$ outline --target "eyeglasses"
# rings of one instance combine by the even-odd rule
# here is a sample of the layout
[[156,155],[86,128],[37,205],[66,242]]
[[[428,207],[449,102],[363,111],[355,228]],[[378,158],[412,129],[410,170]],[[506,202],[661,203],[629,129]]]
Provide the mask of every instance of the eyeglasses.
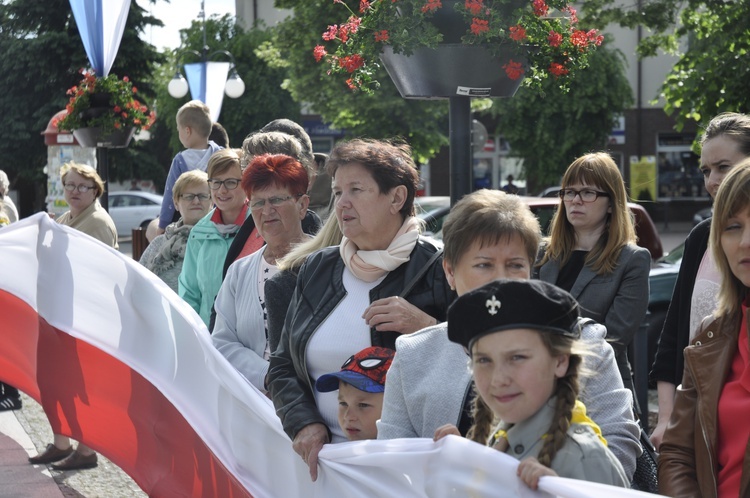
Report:
[[96,188],[95,186],[91,186],[80,184],[82,185],[76,185],[71,183],[67,183],[65,184],[64,185],[64,189],[69,192],[72,192],[76,190],[80,193],[85,193]]
[[574,201],[575,197],[579,196],[582,202],[589,203],[596,201],[600,197],[610,197],[610,193],[598,191],[591,189],[586,189],[578,190],[569,188],[567,189],[561,189],[558,193],[559,197],[564,201],[570,202]]
[[220,189],[223,184],[227,190],[231,190],[236,189],[239,184],[241,180],[239,179],[229,179],[223,180],[209,179],[208,182],[209,185],[212,190],[216,190]]
[[206,201],[210,199],[210,195],[208,194],[181,194],[180,197],[188,202],[193,202],[196,198],[200,200],[202,202]]
[[270,197],[272,198],[258,200],[250,203],[251,210],[259,210],[264,208],[267,202],[273,207],[277,207],[281,205],[285,202],[293,198],[298,198],[305,194],[297,194],[283,197]]

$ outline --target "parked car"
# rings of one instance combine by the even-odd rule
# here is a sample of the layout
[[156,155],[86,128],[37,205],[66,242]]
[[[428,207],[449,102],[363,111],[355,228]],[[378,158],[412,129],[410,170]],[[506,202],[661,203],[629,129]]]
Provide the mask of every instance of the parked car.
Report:
[[152,220],[159,217],[162,200],[162,196],[146,192],[136,191],[109,192],[109,213],[113,220],[117,229],[118,237],[132,236],[132,229],[140,227],[145,229]]
[[694,226],[696,225],[712,216],[713,207],[708,207],[701,210],[694,214],[692,221]]
[[[416,197],[415,202],[417,209],[417,216],[425,222],[427,234],[439,239],[443,238],[441,232],[444,219],[450,210],[450,199],[447,195],[437,197]],[[648,249],[654,262],[663,256],[663,247],[655,226],[649,214],[641,205],[633,203],[627,203],[634,216],[638,245]],[[539,220],[543,233],[547,236],[555,212],[560,202],[559,197],[524,197],[519,197],[526,203]]]

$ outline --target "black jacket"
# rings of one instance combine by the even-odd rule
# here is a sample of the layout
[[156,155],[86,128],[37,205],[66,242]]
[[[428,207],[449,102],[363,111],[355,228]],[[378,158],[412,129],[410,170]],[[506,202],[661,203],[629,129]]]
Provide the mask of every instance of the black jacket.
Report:
[[660,337],[653,367],[651,373],[651,378],[656,381],[663,381],[679,386],[683,377],[684,363],[683,350],[689,345],[690,325],[690,313],[693,290],[702,259],[707,249],[711,222],[710,218],[703,221],[694,227],[686,239],[682,260],[672,297]]
[[[325,423],[316,406],[313,388],[313,379],[307,374],[306,351],[308,341],[346,294],[342,279],[345,266],[340,256],[338,247],[331,247],[312,254],[300,269],[296,286],[276,350],[271,353],[268,388],[285,431],[292,440],[303,427],[313,423]],[[449,287],[444,275],[441,256],[435,260],[405,298],[411,303],[440,322],[445,321],[448,306],[457,295]],[[389,273],[381,283],[370,291],[370,302],[383,298],[400,295],[405,286],[417,275],[439,249],[428,239],[420,237],[407,262]],[[395,340],[399,334],[395,332],[378,332],[371,328],[371,345],[395,348]],[[354,314],[364,310],[352,310]]]

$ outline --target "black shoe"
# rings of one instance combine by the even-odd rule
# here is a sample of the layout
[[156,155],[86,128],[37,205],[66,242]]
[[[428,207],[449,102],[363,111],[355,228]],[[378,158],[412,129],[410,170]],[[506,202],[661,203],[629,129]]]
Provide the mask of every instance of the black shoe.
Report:
[[20,397],[12,397],[5,395],[0,398],[0,411],[16,410],[21,409],[22,403]]
[[64,471],[69,470],[75,470],[95,468],[98,464],[97,454],[93,453],[89,455],[83,455],[79,452],[75,451],[63,460],[51,465],[51,469]]

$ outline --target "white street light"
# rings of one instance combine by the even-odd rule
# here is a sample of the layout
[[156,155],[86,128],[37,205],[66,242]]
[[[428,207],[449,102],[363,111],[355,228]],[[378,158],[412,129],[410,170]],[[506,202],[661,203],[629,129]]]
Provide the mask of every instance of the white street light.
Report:
[[239,76],[235,68],[233,68],[231,73],[226,83],[225,88],[225,92],[228,97],[236,99],[243,95],[245,89],[245,85],[243,81]]
[[173,78],[168,85],[168,93],[174,98],[181,98],[185,96],[189,92],[188,82],[180,72],[177,72]]

